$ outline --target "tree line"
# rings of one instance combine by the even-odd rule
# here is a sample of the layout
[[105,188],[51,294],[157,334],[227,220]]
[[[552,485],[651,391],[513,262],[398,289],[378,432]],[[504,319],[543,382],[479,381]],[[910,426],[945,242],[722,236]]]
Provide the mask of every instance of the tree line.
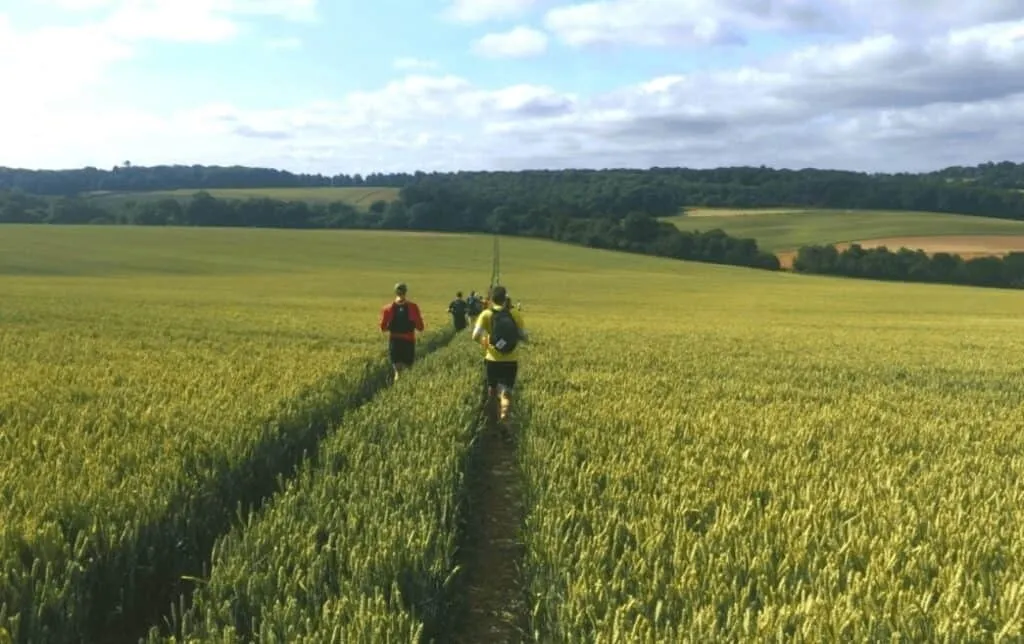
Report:
[[636,211],[657,217],[677,214],[687,206],[734,207],[787,207],[930,211],[1024,220],[1024,192],[992,187],[973,181],[962,181],[925,175],[881,175],[814,169],[795,171],[764,168],[724,168],[712,170],[658,169],[649,170],[484,172],[422,175],[403,188],[412,202],[454,200],[491,208],[505,206],[520,211],[540,208],[573,217],[598,218],[610,215],[621,216]]
[[166,165],[147,167],[133,166],[128,162],[108,170],[92,167],[64,170],[37,170],[0,167],[0,190],[18,190],[33,194],[49,196],[72,196],[95,192],[138,192],[185,189],[190,190],[217,189],[312,187],[402,187],[416,178],[414,174],[379,173],[346,175],[298,174],[276,169],[240,166]]
[[976,185],[1001,189],[1024,189],[1024,163],[1018,164],[1007,161],[997,163],[993,162],[982,163],[976,166],[954,166],[932,173],[931,176],[949,181],[970,182]]
[[800,249],[792,267],[799,272],[892,281],[917,282],[1007,288],[1024,288],[1024,253],[1014,252],[1004,256],[988,256],[965,259],[958,254],[940,252],[930,256],[923,251],[903,247],[894,252],[885,247],[864,248],[858,244],[853,244],[841,251],[834,245],[807,246]]
[[186,198],[164,197],[160,198],[106,202],[80,197],[47,198],[14,191],[0,192],[0,223],[253,227],[315,229],[367,229],[489,233],[545,238],[573,244],[681,259],[738,265],[775,270],[781,267],[776,255],[761,251],[754,240],[731,237],[720,230],[683,232],[670,224],[636,211],[624,217],[610,216],[590,219],[556,216],[534,210],[521,214],[504,207],[490,211],[475,209],[471,204],[456,208],[452,202],[417,201],[413,193],[406,193],[394,202],[376,201],[365,210],[346,202],[315,203],[264,198],[232,199],[215,197],[202,190]]
[[192,165],[137,167],[129,163],[109,169],[35,170],[0,168],[0,188],[50,196],[71,196],[99,191],[138,192],[162,190],[199,190],[268,187],[364,186],[404,188],[412,193],[408,203],[439,199],[446,193],[494,208],[503,205],[518,209],[545,208],[573,218],[597,218],[641,212],[654,217],[676,214],[685,206],[760,207],[795,207],[932,211],[1024,220],[1024,165],[1007,162],[981,164],[970,168],[954,167],[923,174],[878,174],[816,169],[788,170],[759,167],[732,167],[701,170],[682,168],[523,171],[519,172],[383,173],[345,175],[297,174],[275,169]]
[[[721,231],[683,231],[659,218],[678,214],[689,206],[760,207],[778,206],[894,210],[924,210],[1024,220],[1024,164],[1001,162],[921,174],[873,174],[818,169],[780,170],[762,167],[740,167],[703,170],[676,168],[499,172],[407,173],[332,176],[299,174],[264,168],[197,166],[134,167],[127,163],[108,171],[94,168],[56,171],[37,171],[0,168],[0,223],[111,224],[304,228],[345,228],[458,232],[488,232],[544,238],[578,245],[684,259],[778,270],[778,257],[759,249],[755,240],[734,238]],[[974,276],[995,264],[961,261],[965,268],[949,273],[938,267],[923,270],[920,258],[895,260],[847,254],[844,262],[826,263],[811,249],[801,249],[803,271],[878,277],[877,263],[888,267],[883,274],[915,280],[926,273],[933,282],[957,278],[972,283],[993,279]],[[217,199],[202,189],[331,186],[401,187],[396,202],[377,201],[365,210],[345,202],[317,203],[260,198]],[[89,193],[105,190],[139,193],[139,199],[119,201],[89,199]],[[146,197],[145,191],[198,189],[192,197]]]

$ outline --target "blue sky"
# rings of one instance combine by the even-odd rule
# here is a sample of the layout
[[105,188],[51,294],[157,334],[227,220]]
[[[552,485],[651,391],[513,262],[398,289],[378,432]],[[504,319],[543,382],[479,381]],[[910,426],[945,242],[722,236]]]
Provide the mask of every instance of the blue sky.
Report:
[[[739,0],[611,0],[577,3],[548,0],[477,0],[461,15],[444,1],[186,0],[0,0],[0,70],[33,89],[19,105],[0,107],[0,135],[13,144],[0,148],[0,164],[51,167],[96,164],[134,155],[138,163],[182,162],[267,164],[301,170],[416,169],[762,164],[791,167],[812,165],[864,169],[915,169],[1020,156],[1024,112],[1024,11],[999,0],[984,0],[969,6],[936,0],[933,10],[922,12],[914,0],[856,3],[851,0],[792,0],[756,14]],[[400,58],[430,62],[420,69],[399,68]],[[244,136],[255,130],[277,133],[274,140]]]

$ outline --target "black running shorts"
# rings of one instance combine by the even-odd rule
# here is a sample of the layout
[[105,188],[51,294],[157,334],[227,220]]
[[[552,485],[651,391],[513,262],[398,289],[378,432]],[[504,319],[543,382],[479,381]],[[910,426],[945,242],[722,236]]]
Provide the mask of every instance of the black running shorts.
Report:
[[395,338],[391,338],[389,342],[389,356],[392,364],[402,364],[408,366],[412,366],[415,360],[415,342],[408,340]]
[[514,388],[516,383],[518,363],[513,361],[506,361],[502,362],[489,360],[485,360],[486,378],[488,387],[496,387],[500,384],[510,389]]

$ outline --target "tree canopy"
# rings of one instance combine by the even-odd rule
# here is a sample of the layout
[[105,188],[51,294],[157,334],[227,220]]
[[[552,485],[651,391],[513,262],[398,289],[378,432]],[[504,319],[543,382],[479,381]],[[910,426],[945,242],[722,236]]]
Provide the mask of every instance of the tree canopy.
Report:
[[[701,170],[681,168],[425,173],[350,175],[297,174],[268,168],[201,166],[134,167],[128,162],[112,169],[36,170],[0,168],[0,223],[109,224],[307,228],[368,228],[454,232],[489,232],[546,238],[573,244],[675,258],[778,270],[779,258],[758,248],[756,240],[734,238],[720,230],[682,231],[659,218],[679,214],[691,206],[749,207],[801,207],[929,211],[1024,220],[1024,164],[1005,162],[949,168],[930,173],[875,174],[819,169],[783,170],[764,167],[738,167]],[[992,262],[956,264],[964,268],[946,269],[943,258],[925,268],[921,256],[902,254],[895,260],[884,254],[849,251],[835,258],[828,249],[802,249],[797,270],[869,277],[996,285],[1019,283],[1016,257],[1010,259],[1000,279],[976,277],[985,271],[997,271]],[[264,198],[216,198],[206,191],[217,189],[313,187],[320,186],[400,187],[397,201],[377,201],[362,208],[342,201],[322,203]],[[97,192],[128,193],[125,199],[109,201],[94,197]],[[175,196],[145,194],[170,190],[195,190],[194,194]]]

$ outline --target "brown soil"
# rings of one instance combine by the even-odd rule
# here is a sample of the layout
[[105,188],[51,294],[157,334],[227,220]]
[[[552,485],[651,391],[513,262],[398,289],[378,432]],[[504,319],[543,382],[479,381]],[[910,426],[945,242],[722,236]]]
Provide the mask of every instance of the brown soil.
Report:
[[913,236],[865,240],[851,243],[858,243],[865,248],[885,246],[893,250],[903,247],[923,250],[928,253],[944,252],[978,256],[985,255],[1001,255],[1014,251],[1024,251],[1024,235],[952,235],[948,236]]
[[456,233],[449,233],[425,231],[400,231],[401,235],[408,237],[425,238],[449,238],[470,237],[466,234]]
[[[840,252],[855,242],[865,248],[871,248],[883,246],[895,251],[902,247],[906,247],[915,250],[919,249],[931,254],[942,252],[958,254],[966,259],[987,256],[1001,256],[1014,251],[1024,251],[1024,235],[941,235],[937,236],[914,236],[872,239],[833,244]],[[791,269],[797,250],[776,252],[783,269]]]
[[466,481],[468,500],[464,538],[458,561],[463,566],[464,604],[461,617],[447,641],[455,643],[509,643],[527,641],[529,608],[521,567],[525,549],[519,538],[525,512],[521,477],[515,441],[517,427],[511,426],[511,440],[493,419],[488,419],[475,447],[477,454],[470,466]]
[[695,218],[704,217],[725,216],[736,217],[756,215],[797,213],[806,211],[806,208],[792,207],[794,208],[695,208],[686,210],[686,216]]

